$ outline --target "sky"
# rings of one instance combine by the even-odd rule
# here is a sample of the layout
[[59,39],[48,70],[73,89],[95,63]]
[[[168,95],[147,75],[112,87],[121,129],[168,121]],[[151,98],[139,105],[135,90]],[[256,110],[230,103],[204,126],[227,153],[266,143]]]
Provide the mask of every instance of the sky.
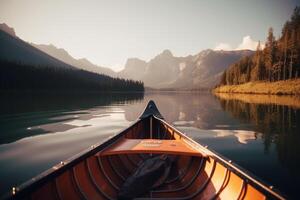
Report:
[[122,69],[128,58],[136,57],[147,61],[166,49],[170,49],[175,56],[184,56],[197,54],[202,50],[209,49],[224,50],[255,49],[258,41],[265,41],[269,27],[273,27],[276,37],[280,35],[282,26],[290,17],[295,6],[300,4],[299,0],[174,0],[53,0],[0,0],[0,23],[5,23],[14,28],[17,34],[21,39],[38,44],[52,44],[69,52],[75,58],[86,58],[96,64],[118,70]]

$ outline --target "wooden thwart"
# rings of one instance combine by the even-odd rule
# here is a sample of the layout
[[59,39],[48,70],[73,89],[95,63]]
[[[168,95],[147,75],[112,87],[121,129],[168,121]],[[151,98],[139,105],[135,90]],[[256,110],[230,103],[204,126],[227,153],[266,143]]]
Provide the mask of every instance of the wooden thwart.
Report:
[[170,140],[148,139],[126,139],[124,138],[115,144],[101,152],[97,153],[96,156],[110,155],[121,154],[130,154],[141,153],[164,154],[170,154],[183,155],[196,156],[203,157],[203,155],[198,151],[189,145],[180,140]]

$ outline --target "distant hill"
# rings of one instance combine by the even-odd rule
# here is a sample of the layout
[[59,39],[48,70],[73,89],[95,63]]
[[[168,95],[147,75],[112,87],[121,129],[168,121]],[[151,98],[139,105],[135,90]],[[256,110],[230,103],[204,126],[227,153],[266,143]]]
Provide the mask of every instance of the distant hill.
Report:
[[116,76],[116,72],[108,68],[98,66],[92,63],[88,60],[84,58],[80,59],[76,59],[71,56],[67,51],[61,48],[58,48],[51,44],[49,45],[41,44],[37,44],[31,43],[31,45],[52,56],[66,63],[78,68],[100,74],[103,74],[111,76]]
[[4,32],[1,28],[0,33],[0,60],[8,61],[12,62],[16,62],[28,65],[41,66],[53,66],[57,67],[74,68],[74,67],[59,60],[43,52],[20,39],[15,36],[16,35],[13,36],[5,31]]
[[170,50],[165,50],[160,54],[155,57],[148,62],[143,61],[135,58],[133,59],[128,59],[124,69],[119,72],[119,77],[128,78],[136,80],[142,80],[146,86],[154,88],[191,89],[212,88],[219,82],[222,72],[226,69],[233,63],[245,56],[251,55],[254,53],[250,50],[230,51],[215,51],[208,49],[197,54],[184,57],[174,57]]
[[18,38],[10,33],[1,29],[0,34],[0,90],[3,91],[61,91],[83,92],[92,91],[98,92],[125,91],[142,91],[144,90],[142,82],[120,79],[83,70],[61,61],[47,54]]
[[[5,60],[12,61],[19,61],[24,64],[45,65],[73,66],[74,67],[96,73],[111,76],[116,76],[116,73],[111,69],[95,65],[86,59],[84,58],[80,59],[76,59],[71,56],[67,51],[61,48],[58,48],[51,44],[50,45],[29,43],[25,42],[18,38],[13,28],[10,27],[6,23],[0,24],[0,30],[17,39],[13,40],[7,35],[2,34],[1,38],[2,48],[0,46],[0,51],[4,54],[0,55],[0,59],[4,58]],[[12,48],[16,46],[18,48]],[[40,49],[42,51],[36,51]],[[7,48],[4,47],[11,47]],[[14,45],[11,44],[14,43]],[[31,58],[34,57],[34,59]]]

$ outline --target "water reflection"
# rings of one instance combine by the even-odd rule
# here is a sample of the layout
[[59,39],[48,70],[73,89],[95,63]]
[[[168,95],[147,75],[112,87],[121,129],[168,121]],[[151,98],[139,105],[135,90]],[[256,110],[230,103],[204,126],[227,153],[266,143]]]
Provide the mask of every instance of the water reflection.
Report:
[[142,101],[144,94],[142,93],[138,93],[126,94],[122,93],[102,94],[88,93],[90,94],[53,94],[49,93],[31,94],[26,93],[22,94],[8,93],[2,93],[0,100],[0,144],[9,143],[25,137],[68,130],[77,127],[71,124],[61,122],[78,119],[76,120],[93,118],[86,109],[102,106],[108,106],[112,104],[130,104],[136,101]]
[[[222,94],[217,97],[219,97],[220,103],[223,109],[242,121],[255,125],[255,130],[263,133],[263,138],[265,147],[265,151],[268,152],[272,142],[277,144],[278,151],[291,147],[290,143],[300,138],[299,134],[300,130],[299,126],[297,126],[300,122],[300,98],[296,97],[290,97],[270,96],[258,95],[254,96],[237,94],[239,95],[230,95]],[[286,151],[292,153],[299,153],[300,149],[296,149],[299,151]],[[275,104],[279,102],[284,104]],[[297,157],[299,160],[300,156]],[[281,154],[279,152],[279,157]],[[289,156],[286,155],[282,157]]]
[[[89,119],[79,120],[75,119],[62,123],[72,124],[73,128],[66,131],[64,130],[47,134],[38,135],[33,137],[27,137],[12,143],[0,145],[0,163],[1,167],[0,174],[0,193],[6,191],[11,187],[17,185],[60,162],[78,153],[96,143],[101,141],[124,128],[130,125],[124,118],[124,114],[120,113],[110,113],[107,108],[103,108],[99,111],[102,112],[109,113],[104,115],[105,117],[100,116]],[[89,112],[93,115],[93,110]],[[98,111],[96,115],[100,115]],[[58,124],[52,125],[57,126]]]
[[10,117],[13,114],[28,113],[29,115],[33,112],[43,114],[50,112],[54,110],[56,111],[63,110],[61,111],[83,108],[89,108],[97,106],[105,106],[113,104],[127,104],[142,100],[145,93],[66,93],[68,94],[60,93],[20,93],[5,93],[1,92],[0,104],[1,116],[8,114]]
[[[296,189],[295,185],[300,185],[300,177],[298,171],[300,167],[300,147],[299,143],[300,139],[300,98],[295,96],[270,96],[264,95],[220,94],[218,96],[221,105],[224,110],[243,122],[254,124],[254,130],[261,133],[265,153],[270,154],[276,151],[278,162],[279,160],[281,166],[286,169],[282,170],[285,174],[283,178],[290,181],[294,184],[288,184],[290,188],[285,188],[290,192],[296,194]],[[282,180],[277,180],[280,185],[287,184]]]
[[178,126],[191,126],[196,127],[202,129],[214,129],[217,127],[229,128],[243,127],[247,129],[248,124],[242,124],[227,113],[223,111],[218,101],[215,97],[208,93],[199,94],[195,93],[179,93],[171,92],[169,93],[152,93],[144,95],[144,101],[129,105],[125,109],[125,116],[127,120],[132,121],[136,119],[144,108],[150,99],[154,100],[165,119],[169,122],[173,123]]
[[247,144],[248,142],[252,140],[256,140],[260,137],[261,139],[262,135],[262,134],[253,131],[237,130],[211,130],[216,133],[217,133],[215,137],[227,137],[232,135],[236,137],[239,143],[243,144]]

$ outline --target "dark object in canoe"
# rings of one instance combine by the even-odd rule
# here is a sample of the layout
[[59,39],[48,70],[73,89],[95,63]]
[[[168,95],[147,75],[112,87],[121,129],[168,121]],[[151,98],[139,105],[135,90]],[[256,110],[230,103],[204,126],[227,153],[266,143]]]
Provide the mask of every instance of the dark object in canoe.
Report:
[[157,187],[164,183],[169,174],[172,162],[171,158],[166,155],[160,155],[162,156],[151,157],[144,161],[130,177],[126,179],[120,190],[118,197],[119,200],[129,200],[140,196],[150,191],[150,189]]
[[197,143],[169,124],[163,119],[153,101],[150,101],[141,117],[129,127],[118,134],[98,144],[92,146],[78,156],[69,159],[56,165],[47,171],[41,174],[18,187],[14,188],[11,194],[3,198],[12,199],[55,199],[59,200],[68,199],[99,199],[110,200],[117,199],[122,193],[122,188],[132,186],[138,183],[134,180],[130,181],[130,177],[136,177],[143,176],[143,167],[139,168],[140,163],[146,163],[150,155],[167,155],[175,158],[166,177],[159,175],[149,182],[146,187],[147,191],[144,193],[132,195],[142,199],[175,199],[179,200],[188,199],[241,199],[250,200],[273,199],[286,199],[273,188],[268,186],[252,176],[244,170],[221,156]]

